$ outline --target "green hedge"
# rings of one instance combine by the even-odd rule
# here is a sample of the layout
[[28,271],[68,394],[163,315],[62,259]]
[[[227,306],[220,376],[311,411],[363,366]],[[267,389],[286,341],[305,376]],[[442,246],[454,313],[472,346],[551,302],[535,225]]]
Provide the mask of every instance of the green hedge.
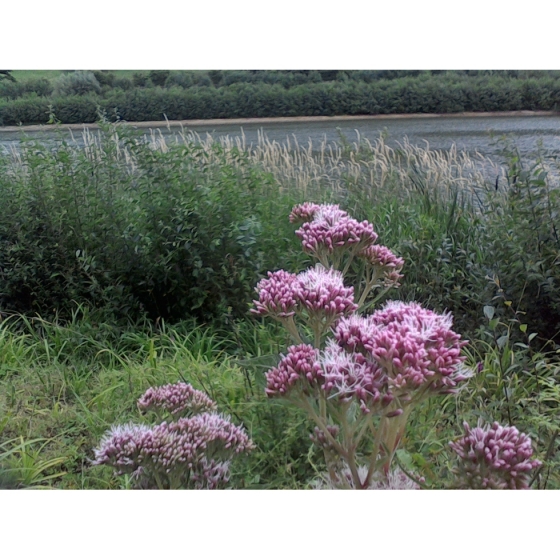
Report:
[[338,81],[300,84],[288,89],[279,84],[257,83],[234,83],[226,87],[156,88],[136,88],[131,90],[107,89],[104,97],[92,95],[55,98],[24,98],[0,102],[0,125],[37,124],[49,122],[50,104],[57,118],[64,123],[87,123],[96,121],[98,108],[127,121],[163,120],[165,115],[169,120],[301,116],[366,115],[404,113],[451,113],[465,111],[548,110],[556,110],[560,103],[560,78],[553,77],[517,79],[510,77],[486,75],[470,76],[455,74],[441,77],[429,75],[372,81]]

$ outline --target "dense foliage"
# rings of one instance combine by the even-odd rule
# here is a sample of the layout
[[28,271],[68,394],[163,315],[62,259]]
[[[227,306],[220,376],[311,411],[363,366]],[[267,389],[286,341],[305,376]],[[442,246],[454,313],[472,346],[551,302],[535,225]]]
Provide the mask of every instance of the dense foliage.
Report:
[[277,400],[267,401],[265,372],[276,365],[289,342],[283,331],[249,315],[255,285],[270,269],[300,272],[310,265],[286,217],[294,205],[307,200],[340,203],[358,220],[367,220],[403,262],[401,286],[393,290],[390,298],[416,302],[439,313],[452,312],[455,330],[469,340],[465,363],[476,373],[456,399],[444,397],[437,407],[420,403],[410,417],[410,430],[395,455],[400,468],[423,475],[426,487],[440,487],[453,470],[448,442],[458,437],[463,419],[469,426],[455,448],[468,451],[469,441],[491,436],[475,431],[478,421],[516,427],[531,438],[541,465],[529,482],[534,487],[560,488],[557,451],[559,390],[558,333],[560,328],[558,263],[556,163],[544,153],[530,164],[506,147],[509,164],[505,170],[452,150],[445,155],[405,144],[394,150],[383,140],[351,143],[342,137],[339,148],[289,149],[264,142],[247,153],[231,142],[202,141],[195,136],[179,137],[177,144],[156,135],[143,142],[126,125],[102,123],[99,135],[87,136],[82,147],[61,140],[53,147],[25,140],[20,153],[3,154],[0,159],[0,192],[5,205],[0,220],[0,483],[1,487],[126,488],[133,486],[131,479],[117,480],[92,463],[94,449],[111,425],[141,421],[134,399],[150,388],[183,381],[206,393],[235,424],[244,426],[256,449],[232,464],[231,485],[242,488],[304,488],[327,466],[308,436],[312,429],[305,415]]
[[410,145],[394,152],[381,138],[376,144],[347,144],[329,156],[321,146],[315,154],[263,144],[253,152],[191,136],[168,142],[154,136],[151,142],[140,141],[133,131],[122,124],[102,124],[100,135],[87,138],[83,149],[62,140],[52,149],[32,141],[24,141],[20,155],[0,157],[0,190],[5,206],[0,221],[2,284],[0,302],[5,311],[69,316],[75,301],[138,320],[144,316],[174,321],[190,317],[246,316],[254,284],[268,271],[281,267],[299,268],[307,262],[298,252],[288,224],[281,216],[307,193],[322,202],[341,201],[359,218],[381,225],[388,243],[410,264],[399,292],[402,299],[420,301],[440,311],[452,310],[462,332],[476,330],[483,305],[494,305],[502,316],[516,317],[547,339],[557,337],[560,330],[559,276],[556,264],[560,248],[555,222],[560,202],[554,183],[554,161],[543,157],[530,167],[511,149],[509,171],[494,169],[499,179],[486,178],[477,171],[477,161],[454,152],[448,158]]
[[76,149],[63,141],[53,152],[31,141],[24,145],[15,167],[3,158],[0,185],[6,204],[0,223],[2,280],[1,306],[6,310],[47,315],[53,311],[66,316],[74,300],[110,310],[117,316],[141,317],[145,313],[153,319],[177,320],[189,316],[208,318],[221,314],[244,315],[254,284],[267,268],[289,258],[290,239],[281,235],[288,225],[275,230],[270,218],[291,201],[278,193],[271,176],[249,162],[246,155],[236,150],[227,153],[219,144],[203,146],[191,142],[160,150],[135,140],[128,130],[108,126],[97,145],[93,143],[85,149]]
[[170,120],[296,116],[366,115],[404,113],[450,113],[466,111],[557,110],[560,98],[560,75],[556,72],[488,72],[350,71],[340,72],[330,71],[289,72],[285,71],[135,72],[132,78],[118,77],[111,73],[98,71],[61,74],[50,83],[44,79],[20,83],[0,82],[0,126],[47,123],[52,111],[64,123],[87,123],[96,121],[97,108],[126,121]]

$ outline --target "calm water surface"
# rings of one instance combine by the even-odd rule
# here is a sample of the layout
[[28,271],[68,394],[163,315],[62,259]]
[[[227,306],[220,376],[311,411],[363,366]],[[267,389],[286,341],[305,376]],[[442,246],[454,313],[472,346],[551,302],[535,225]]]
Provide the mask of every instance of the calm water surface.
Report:
[[[259,124],[206,126],[195,126],[185,129],[202,135],[211,134],[214,138],[244,136],[246,145],[256,144],[263,133],[269,140],[284,144],[288,142],[293,146],[295,142],[307,146],[310,141],[317,147],[325,140],[329,143],[337,143],[343,134],[351,143],[361,138],[375,141],[383,131],[388,134],[388,143],[393,146],[407,138],[411,144],[439,150],[449,150],[454,143],[458,149],[472,153],[477,152],[501,163],[500,148],[496,140],[504,137],[517,146],[522,154],[529,156],[535,154],[539,141],[548,153],[560,153],[560,116],[486,116],[482,117],[452,117],[359,119],[342,121]],[[20,132],[4,132],[0,127],[0,149],[6,150],[19,144]],[[31,138],[49,142],[56,138],[51,131],[27,132]],[[175,136],[179,130],[162,128],[161,132],[166,137]],[[76,143],[83,143],[80,131],[72,131]],[[141,129],[149,134],[151,129]]]

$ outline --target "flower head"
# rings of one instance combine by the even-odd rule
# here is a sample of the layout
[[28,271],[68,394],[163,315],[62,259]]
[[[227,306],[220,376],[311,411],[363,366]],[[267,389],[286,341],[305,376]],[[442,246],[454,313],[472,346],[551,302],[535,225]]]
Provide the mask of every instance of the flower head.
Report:
[[176,417],[187,414],[197,414],[201,412],[212,411],[216,410],[216,403],[209,398],[204,392],[195,389],[189,384],[181,382],[174,384],[169,384],[155,388],[150,387],[138,401],[138,408],[143,411],[152,410],[159,412],[166,412],[175,418]]
[[382,245],[374,244],[360,252],[360,256],[364,258],[369,264],[383,268],[400,270],[404,264],[404,260],[398,257],[388,248]]
[[471,376],[470,370],[460,366],[464,360],[461,354],[461,348],[467,343],[460,340],[460,336],[451,330],[452,320],[450,315],[440,315],[426,309],[415,303],[390,302],[371,316],[372,327],[369,332],[371,339],[364,344],[366,349],[381,366],[385,368],[389,376],[389,382],[392,387],[405,391],[416,389],[428,385],[432,391],[449,393],[455,391],[457,384]]
[[296,346],[290,346],[286,355],[282,357],[277,366],[268,371],[266,375],[267,381],[266,392],[268,396],[280,396],[288,394],[296,385],[303,387],[316,385],[323,381],[323,373],[318,362],[318,351],[313,346],[305,344],[301,344]]
[[296,231],[296,235],[301,239],[304,251],[321,260],[324,253],[329,254],[344,252],[351,248],[357,250],[364,249],[375,241],[377,237],[372,225],[368,221],[359,222],[341,211],[337,212],[318,211],[312,221],[306,222]]
[[330,340],[325,349],[321,354],[319,362],[324,373],[324,383],[322,387],[326,393],[347,402],[354,399],[359,403],[363,413],[369,413],[372,407],[381,401],[383,406],[389,404],[392,399],[392,395],[386,391],[386,377],[383,371],[374,363],[366,359],[362,354],[355,352],[349,353],[342,349],[334,340]]
[[398,286],[399,279],[403,277],[400,273],[404,264],[404,260],[396,256],[386,246],[373,244],[360,251],[359,256],[365,260],[367,264],[377,269],[377,275],[383,277],[385,285]]
[[533,452],[531,441],[527,435],[519,432],[516,427],[502,427],[496,421],[490,426],[484,426],[480,424],[473,429],[465,421],[464,425],[465,435],[454,442],[450,442],[450,446],[457,454],[459,458],[458,466],[455,470],[461,487],[476,489],[527,489],[529,485],[529,474],[531,470],[541,465],[540,461],[531,459]]
[[[232,456],[252,449],[253,445],[243,429],[231,423],[228,418],[216,413],[207,412],[190,418],[183,418],[171,423],[164,422],[154,427],[128,424],[114,427],[103,437],[99,448],[95,450],[95,464],[115,467],[117,474],[130,473],[137,478],[139,483],[149,487],[164,486],[168,488],[181,486],[188,487],[192,479],[195,488],[215,488],[220,484],[227,482],[228,476],[227,466]],[[212,475],[211,479],[206,478],[208,473]]]
[[370,345],[376,329],[376,324],[372,321],[371,316],[365,316],[353,314],[346,317],[340,318],[333,329],[334,337],[340,346],[350,352],[359,351],[357,352],[366,353],[366,345]]
[[118,474],[134,474],[140,466],[143,448],[143,443],[151,431],[151,427],[146,425],[139,425],[128,423],[128,424],[112,426],[110,430],[103,436],[98,447],[94,450],[95,458],[93,462],[94,465],[100,465],[104,464],[113,466]]
[[255,308],[250,311],[262,316],[283,317],[288,317],[295,314],[298,300],[299,290],[299,283],[296,275],[282,270],[274,272],[268,272],[268,278],[261,280],[256,287],[259,297],[258,301],[254,301]]
[[339,317],[351,313],[357,309],[353,296],[353,287],[344,287],[343,276],[341,272],[333,269],[327,269],[319,264],[296,276],[299,287],[296,296],[300,305],[308,312],[310,316],[323,317],[330,323]]
[[309,202],[305,202],[305,203],[294,206],[289,216],[289,221],[292,223],[301,223],[311,221],[315,216],[317,212],[320,208],[320,205],[313,203]]

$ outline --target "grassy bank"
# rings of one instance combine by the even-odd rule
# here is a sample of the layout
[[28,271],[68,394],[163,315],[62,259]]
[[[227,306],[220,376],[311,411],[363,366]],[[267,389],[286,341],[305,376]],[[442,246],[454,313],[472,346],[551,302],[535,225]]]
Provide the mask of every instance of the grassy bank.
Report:
[[267,320],[255,320],[249,312],[256,282],[270,270],[302,271],[310,264],[287,218],[293,205],[302,201],[337,202],[359,219],[372,221],[380,241],[405,260],[402,283],[385,297],[418,302],[439,312],[452,311],[455,330],[471,341],[466,350],[469,365],[479,372],[457,399],[451,396],[417,409],[398,460],[425,476],[429,487],[449,479],[449,440],[455,437],[461,421],[494,420],[515,426],[529,434],[544,465],[534,480],[535,487],[559,487],[555,438],[557,434],[559,301],[557,263],[559,247],[553,219],[559,209],[554,159],[525,164],[510,148],[508,168],[492,168],[489,161],[454,151],[444,154],[404,144],[393,150],[383,140],[349,142],[342,138],[339,146],[283,146],[263,140],[249,153],[238,140],[219,143],[186,135],[174,143],[157,135],[144,145],[126,125],[105,123],[79,148],[61,140],[53,150],[31,141],[0,160],[0,191],[6,204],[0,222],[2,281],[0,339],[0,459],[3,487],[118,488],[130,483],[91,463],[93,448],[111,424],[142,420],[134,402],[150,386],[184,380],[211,395],[222,410],[247,428],[257,449],[235,464],[231,483],[240,488],[301,488],[309,485],[323,461],[309,439],[310,426],[304,416],[282,402],[264,398],[264,374],[288,344],[286,335]]

